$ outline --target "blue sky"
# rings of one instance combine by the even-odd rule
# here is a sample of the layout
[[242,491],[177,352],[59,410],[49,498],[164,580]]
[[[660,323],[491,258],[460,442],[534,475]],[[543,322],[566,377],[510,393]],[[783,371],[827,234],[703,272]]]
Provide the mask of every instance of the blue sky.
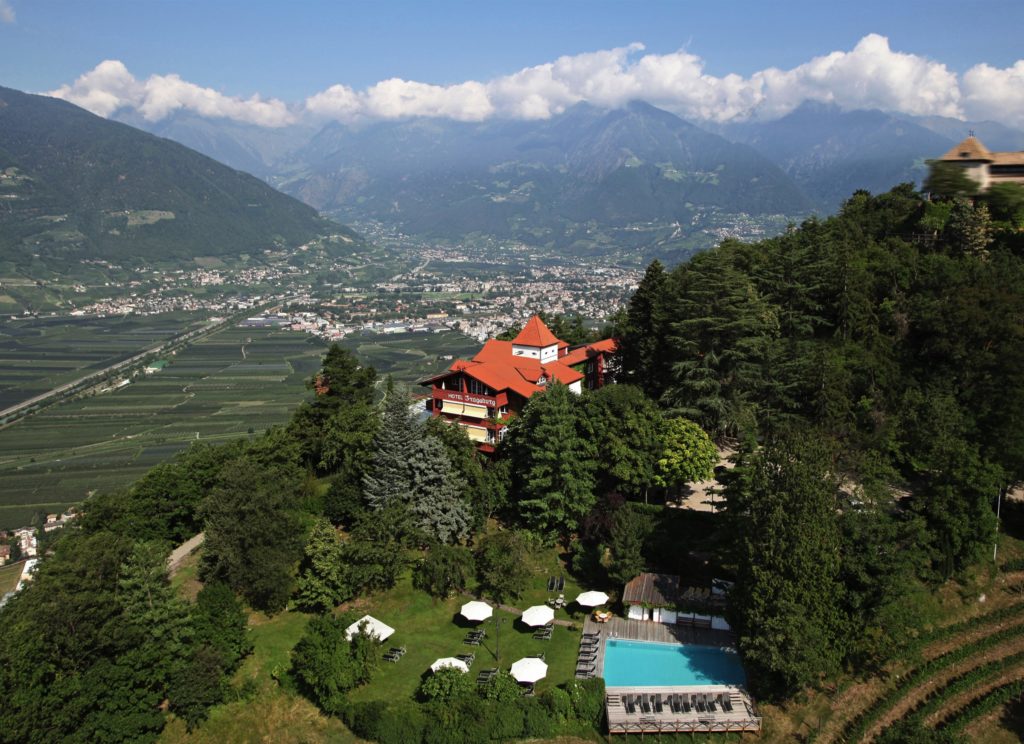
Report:
[[[643,55],[670,55],[682,51],[698,59],[703,73],[722,80],[731,73],[748,79],[769,67],[791,70],[832,52],[850,52],[870,33],[885,37],[892,52],[939,64],[960,81],[969,70],[983,64],[995,70],[1011,70],[1024,55],[1019,33],[1024,27],[1024,3],[1020,0],[851,2],[764,0],[757,2],[624,1],[526,2],[338,2],[229,0],[0,0],[0,84],[31,91],[53,91],[76,80],[105,60],[118,60],[136,81],[170,75],[230,97],[278,99],[293,109],[309,98],[339,84],[361,95],[380,81],[396,78],[444,87],[471,81],[487,82],[566,57],[642,44],[644,49],[631,51],[626,67]],[[511,111],[500,102],[459,115],[470,118]],[[1006,74],[996,82],[1013,87],[1018,77]],[[992,101],[977,108],[991,115]],[[936,113],[953,110],[940,101]]]

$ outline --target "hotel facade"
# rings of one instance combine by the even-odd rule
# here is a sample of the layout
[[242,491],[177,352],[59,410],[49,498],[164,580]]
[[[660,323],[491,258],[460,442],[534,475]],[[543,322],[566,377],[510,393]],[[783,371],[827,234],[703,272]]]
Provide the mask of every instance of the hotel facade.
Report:
[[426,405],[429,412],[463,428],[483,452],[491,453],[502,439],[509,421],[521,412],[529,398],[545,389],[547,385],[557,381],[576,393],[600,387],[605,383],[609,362],[616,349],[615,339],[608,339],[585,345],[571,346],[555,336],[536,314],[512,341],[489,340],[471,360],[455,360],[446,372],[420,382],[432,389]]

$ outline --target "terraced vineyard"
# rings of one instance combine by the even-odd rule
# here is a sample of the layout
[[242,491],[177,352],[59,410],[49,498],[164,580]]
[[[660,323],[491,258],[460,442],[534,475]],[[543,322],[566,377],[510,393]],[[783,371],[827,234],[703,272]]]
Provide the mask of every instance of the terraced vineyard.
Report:
[[[887,680],[875,679],[852,685],[833,700],[831,717],[809,741],[819,744],[871,742],[892,726],[925,727],[961,731],[978,717],[1005,703],[1024,679],[1024,600],[1017,592],[1005,605],[965,621],[941,628],[921,638],[911,655],[916,652],[918,660],[893,668]],[[1017,590],[1024,577],[1016,573],[1006,577],[1005,583]]]
[[115,392],[63,403],[0,430],[0,528],[27,524],[36,511],[55,511],[82,500],[92,492],[126,485],[151,467],[198,441],[222,441],[285,422],[306,393],[303,382],[318,369],[325,346],[313,337],[288,331],[231,328],[211,334],[178,353],[164,370],[144,377]]

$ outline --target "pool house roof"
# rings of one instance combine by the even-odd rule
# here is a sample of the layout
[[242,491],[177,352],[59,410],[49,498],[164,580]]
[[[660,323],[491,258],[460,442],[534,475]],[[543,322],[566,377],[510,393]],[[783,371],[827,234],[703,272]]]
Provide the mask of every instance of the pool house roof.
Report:
[[680,577],[675,575],[656,573],[642,573],[626,584],[622,599],[624,605],[638,605],[646,607],[673,607],[679,602]]

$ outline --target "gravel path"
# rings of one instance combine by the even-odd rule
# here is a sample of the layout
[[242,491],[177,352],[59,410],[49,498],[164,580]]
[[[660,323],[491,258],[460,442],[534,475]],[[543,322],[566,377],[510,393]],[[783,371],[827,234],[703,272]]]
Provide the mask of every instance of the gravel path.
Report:
[[169,575],[173,576],[177,572],[185,558],[186,558],[203,544],[205,537],[204,533],[200,532],[172,551],[167,562]]

